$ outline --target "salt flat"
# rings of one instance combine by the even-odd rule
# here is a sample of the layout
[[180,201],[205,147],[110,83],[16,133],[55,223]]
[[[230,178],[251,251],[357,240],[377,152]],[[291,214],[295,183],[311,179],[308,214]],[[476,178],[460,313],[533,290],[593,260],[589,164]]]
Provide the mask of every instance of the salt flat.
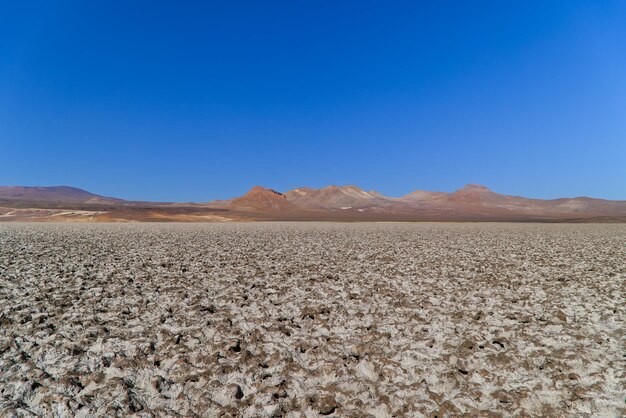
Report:
[[347,417],[492,416],[623,416],[625,412],[626,225],[516,224],[422,224],[256,223],[200,224],[0,224],[0,416],[235,416],[316,417],[322,415]]

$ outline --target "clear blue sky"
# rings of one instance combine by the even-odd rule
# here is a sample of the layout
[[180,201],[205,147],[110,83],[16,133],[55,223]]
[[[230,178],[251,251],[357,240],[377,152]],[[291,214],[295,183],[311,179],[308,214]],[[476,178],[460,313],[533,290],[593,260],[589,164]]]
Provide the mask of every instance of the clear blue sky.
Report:
[[483,183],[498,192],[544,198],[583,195],[626,200],[626,1],[592,1],[301,1],[10,1],[0,0],[0,185],[74,185],[96,193],[131,199],[202,201],[236,196],[257,183],[283,191],[300,186],[320,187],[330,184],[354,184],[397,197],[416,189],[451,191],[467,183]]

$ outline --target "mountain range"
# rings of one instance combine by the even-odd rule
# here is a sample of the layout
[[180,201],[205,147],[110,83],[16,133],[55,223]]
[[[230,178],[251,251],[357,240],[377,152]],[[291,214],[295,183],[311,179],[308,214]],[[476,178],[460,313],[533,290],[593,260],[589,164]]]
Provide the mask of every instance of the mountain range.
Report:
[[78,188],[65,186],[46,187],[0,186],[0,220],[47,221],[224,221],[232,220],[353,221],[527,221],[550,222],[626,222],[626,201],[615,201],[585,197],[565,198],[545,200],[499,194],[482,185],[469,184],[451,193],[417,190],[401,197],[389,197],[372,190],[366,191],[356,186],[330,186],[318,189],[306,187],[298,188],[283,193],[257,185],[240,197],[203,203],[146,202],[126,200],[94,194]]

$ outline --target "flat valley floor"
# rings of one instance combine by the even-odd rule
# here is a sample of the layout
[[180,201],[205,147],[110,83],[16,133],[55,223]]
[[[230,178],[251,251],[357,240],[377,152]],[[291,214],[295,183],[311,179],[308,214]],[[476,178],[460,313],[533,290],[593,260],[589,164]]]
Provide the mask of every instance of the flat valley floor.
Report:
[[626,225],[451,223],[352,223],[74,224],[0,223],[0,416],[272,417],[571,416],[616,417],[625,415],[626,384]]

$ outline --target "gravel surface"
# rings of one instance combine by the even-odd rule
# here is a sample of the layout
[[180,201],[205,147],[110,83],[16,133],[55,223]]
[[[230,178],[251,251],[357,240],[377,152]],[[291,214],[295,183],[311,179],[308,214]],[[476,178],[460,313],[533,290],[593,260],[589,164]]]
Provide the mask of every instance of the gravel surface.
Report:
[[102,416],[305,417],[522,416],[621,416],[625,415],[626,225],[502,224],[357,224],[313,223],[142,224],[9,224],[0,224],[0,416]]

